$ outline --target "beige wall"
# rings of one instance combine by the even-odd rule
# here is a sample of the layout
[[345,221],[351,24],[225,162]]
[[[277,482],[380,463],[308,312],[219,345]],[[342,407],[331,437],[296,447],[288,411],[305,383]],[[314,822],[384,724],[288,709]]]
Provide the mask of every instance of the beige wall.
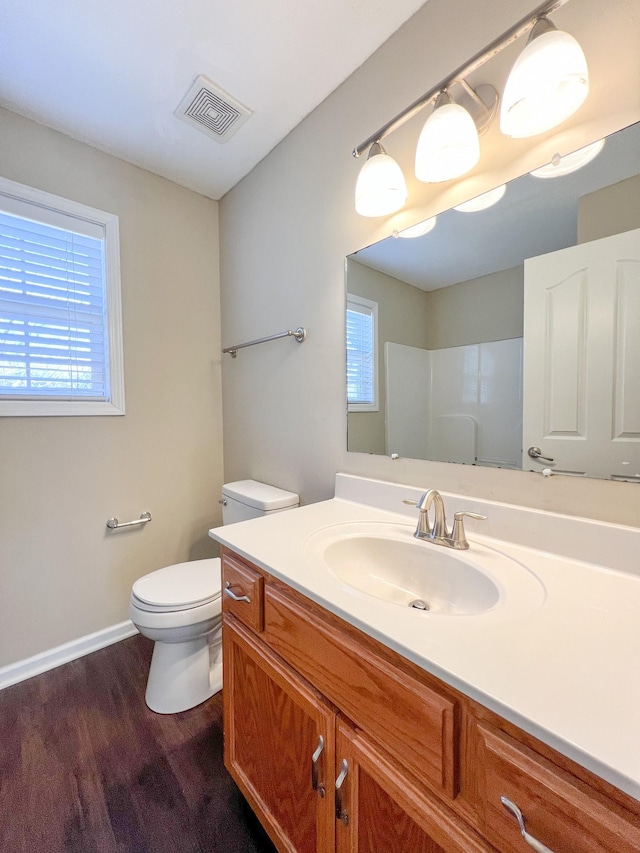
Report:
[[[640,174],[581,197],[578,206],[578,244],[628,231],[640,227]],[[637,157],[640,163],[640,152]]]
[[[221,519],[217,502],[222,474],[218,227],[218,204],[19,116],[0,110],[0,173],[7,178],[119,215],[120,223],[121,267],[126,395],[125,417],[62,417],[0,418],[0,667],[127,619],[131,582],[138,577],[165,564],[214,554],[207,530]],[[113,514],[122,520],[135,519],[148,509],[154,520],[143,528],[107,534],[104,522]]]
[[437,289],[428,293],[428,332],[429,350],[521,337],[523,333],[524,267],[514,267],[444,288]]
[[[223,363],[223,402],[225,433],[225,473],[230,478],[251,476],[297,491],[306,503],[331,496],[338,470],[588,516],[640,524],[640,489],[633,485],[496,470],[347,453],[344,364],[344,257],[363,247],[548,161],[555,150],[571,151],[640,118],[637,54],[640,26],[636,0],[612,0],[605,8],[596,0],[569,3],[552,16],[557,25],[569,29],[579,39],[589,59],[591,92],[583,108],[554,134],[530,140],[508,140],[500,136],[494,124],[482,140],[482,159],[474,172],[461,181],[441,186],[420,185],[410,176],[415,145],[424,116],[410,120],[384,144],[401,163],[409,182],[410,200],[406,210],[386,220],[367,220],[354,214],[354,188],[360,164],[350,157],[351,148],[531,10],[530,0],[490,0],[478,5],[459,0],[430,0],[393,37],[268,155],[221,203],[221,272],[224,345],[303,325],[309,330],[305,344],[281,341],[245,350]],[[514,45],[474,76],[472,82],[495,82],[500,88],[521,45]]]

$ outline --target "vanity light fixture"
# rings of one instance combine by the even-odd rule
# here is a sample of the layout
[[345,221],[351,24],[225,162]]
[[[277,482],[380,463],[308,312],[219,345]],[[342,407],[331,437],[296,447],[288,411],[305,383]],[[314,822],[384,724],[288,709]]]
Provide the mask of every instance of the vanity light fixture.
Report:
[[[458,177],[473,168],[479,157],[478,135],[487,127],[497,110],[498,94],[492,86],[481,84],[472,89],[466,80],[490,59],[521,37],[529,33],[529,41],[509,75],[502,104],[500,130],[508,136],[526,137],[551,129],[575,112],[588,94],[588,72],[584,54],[575,39],[567,33],[557,30],[547,17],[566,4],[569,0],[548,0],[540,5],[380,128],[352,151],[356,159],[369,150],[369,157],[359,176],[356,191],[356,211],[364,216],[385,216],[401,208],[399,199],[406,196],[406,184],[399,179],[400,167],[390,158],[397,171],[393,180],[376,178],[370,187],[367,164],[385,154],[380,144],[382,140],[427,106],[436,104],[422,131],[416,153],[416,176],[422,181],[437,182]],[[463,130],[453,131],[453,125],[458,119]],[[476,131],[474,141],[468,117]],[[460,118],[467,111],[467,121]],[[371,201],[383,197],[386,201]]]
[[465,202],[454,207],[454,209],[460,212],[477,212],[488,208],[495,204],[504,196],[507,185],[503,184],[492,189]]
[[394,230],[392,236],[396,238],[415,238],[423,236],[431,231],[436,226],[437,217],[435,216],[399,231]]
[[415,175],[421,181],[430,183],[447,181],[457,178],[471,170],[479,160],[480,150],[478,132],[471,116],[464,107],[452,101],[447,91],[443,90],[437,97],[433,111],[426,121],[418,141],[415,160]]
[[532,176],[545,179],[563,176],[576,171],[591,162],[600,152],[604,146],[606,140],[602,139],[566,155],[562,156],[557,152],[549,163],[531,172]]
[[586,99],[589,89],[588,70],[585,55],[575,38],[567,33],[559,30],[544,16],[540,16],[532,29],[526,46],[514,65],[507,80],[502,100],[500,115],[500,131],[507,136],[517,138],[531,137],[547,131],[559,125],[576,111]]
[[355,195],[355,204],[356,210],[361,216],[374,217],[388,215],[400,209],[405,203],[407,199],[407,192],[406,183],[401,168],[393,158],[389,156],[378,142],[374,142],[371,146],[368,157],[360,172],[356,186]]

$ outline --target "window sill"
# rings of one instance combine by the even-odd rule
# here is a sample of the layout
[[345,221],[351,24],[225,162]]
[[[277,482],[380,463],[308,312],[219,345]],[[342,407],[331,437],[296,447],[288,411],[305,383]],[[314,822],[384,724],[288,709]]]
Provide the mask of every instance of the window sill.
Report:
[[0,400],[0,417],[60,416],[119,416],[125,414],[124,401],[121,406],[111,402],[84,401],[14,400]]

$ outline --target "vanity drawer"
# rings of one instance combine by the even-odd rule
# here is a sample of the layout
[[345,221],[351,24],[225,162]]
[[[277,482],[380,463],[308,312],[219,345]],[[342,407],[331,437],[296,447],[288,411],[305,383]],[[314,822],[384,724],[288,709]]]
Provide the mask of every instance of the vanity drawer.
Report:
[[480,776],[480,814],[484,836],[503,853],[530,853],[531,847],[521,835],[516,818],[501,803],[501,796],[505,796],[519,807],[523,815],[526,832],[555,853],[638,853],[640,849],[640,827],[637,819],[604,796],[502,732],[481,722],[478,729]]
[[248,564],[234,554],[223,550],[221,561],[222,565],[222,608],[224,613],[232,614],[252,630],[256,632],[262,632],[264,621],[263,591],[264,585],[264,577]]
[[327,623],[267,583],[265,590],[265,639],[268,645],[314,685],[360,729],[384,745],[386,750],[429,787],[453,799],[457,793],[456,707],[453,699],[427,686],[376,653],[351,633]]

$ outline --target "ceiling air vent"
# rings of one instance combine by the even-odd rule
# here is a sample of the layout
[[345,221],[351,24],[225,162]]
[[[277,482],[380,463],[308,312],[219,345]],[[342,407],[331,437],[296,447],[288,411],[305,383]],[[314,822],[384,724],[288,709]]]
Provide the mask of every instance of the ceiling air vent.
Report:
[[252,112],[204,77],[200,76],[196,81],[175,111],[175,115],[211,137],[221,143],[225,143],[251,115]]

